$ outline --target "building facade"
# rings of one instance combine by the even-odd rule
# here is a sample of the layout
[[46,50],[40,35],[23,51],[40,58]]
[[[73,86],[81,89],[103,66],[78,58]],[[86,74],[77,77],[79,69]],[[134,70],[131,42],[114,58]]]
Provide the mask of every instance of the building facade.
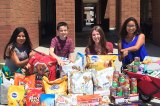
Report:
[[[145,20],[145,17],[151,18],[152,24],[152,39],[154,43],[160,46],[160,41],[157,39],[160,39],[160,29],[159,31],[160,25],[160,9],[159,4],[160,6],[160,0],[0,0],[0,36],[1,34],[0,41],[0,46],[1,44],[0,51],[0,62],[4,62],[3,57],[4,47],[10,38],[13,31],[16,27],[21,26],[25,27],[29,33],[34,48],[35,48],[42,44],[43,40],[44,39],[50,39],[54,36],[56,35],[56,24],[61,21],[66,21],[69,25],[69,31],[70,35],[73,39],[75,41],[76,36],[76,32],[81,32],[84,25],[84,6],[91,4],[90,5],[94,8],[93,12],[95,13],[94,17],[94,24],[101,25],[105,29],[112,29],[119,30],[121,26],[125,19],[131,16],[135,17],[141,25],[141,21]],[[144,3],[148,6],[148,10],[144,10]],[[146,11],[150,10],[149,15]],[[144,13],[145,15],[141,14]],[[143,17],[142,19],[140,18]]]

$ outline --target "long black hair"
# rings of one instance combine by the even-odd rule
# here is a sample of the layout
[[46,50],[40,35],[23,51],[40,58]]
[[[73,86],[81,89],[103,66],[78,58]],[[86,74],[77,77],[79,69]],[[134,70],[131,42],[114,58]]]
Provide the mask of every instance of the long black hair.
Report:
[[120,37],[121,39],[125,39],[128,33],[126,29],[127,25],[130,21],[133,21],[135,23],[136,27],[136,32],[135,30],[134,35],[136,35],[136,36],[140,34],[140,28],[137,21],[134,17],[130,17],[126,19],[122,26],[120,33]]
[[100,36],[101,36],[100,40],[101,50],[103,54],[105,54],[109,51],[107,47],[106,49],[106,41],[104,32],[100,26],[94,26],[91,31],[89,38],[88,49],[89,47],[90,52],[95,51],[95,46],[94,48],[95,43],[92,38],[92,33],[94,30],[98,32],[99,32]]
[[9,45],[13,45],[11,47],[10,53],[9,51],[9,55],[11,55],[11,53],[15,47],[16,45],[16,41],[17,37],[19,34],[19,33],[23,32],[26,38],[26,39],[23,45],[24,45],[25,48],[29,50],[27,51],[31,51],[32,47],[32,44],[29,37],[27,30],[23,27],[17,27],[12,34],[12,35],[10,39],[5,48],[3,57],[5,60],[6,56],[6,51]]

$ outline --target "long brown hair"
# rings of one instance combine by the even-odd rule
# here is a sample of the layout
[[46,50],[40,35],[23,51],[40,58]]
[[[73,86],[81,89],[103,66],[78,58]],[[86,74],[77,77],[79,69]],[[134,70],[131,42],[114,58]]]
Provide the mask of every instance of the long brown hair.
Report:
[[106,41],[104,32],[100,26],[94,26],[91,31],[89,38],[88,49],[89,47],[90,52],[94,52],[95,50],[95,46],[94,48],[95,43],[92,38],[92,33],[94,30],[98,32],[99,32],[100,36],[101,36],[100,40],[101,50],[101,54],[107,54],[109,50],[108,49],[107,47],[106,49]]

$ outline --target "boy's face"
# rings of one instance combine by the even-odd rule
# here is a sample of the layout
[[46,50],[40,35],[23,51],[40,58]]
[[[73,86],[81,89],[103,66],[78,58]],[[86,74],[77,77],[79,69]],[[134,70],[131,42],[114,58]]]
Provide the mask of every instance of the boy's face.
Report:
[[67,37],[68,33],[68,29],[67,26],[62,26],[58,29],[60,30],[57,30],[58,35],[60,38],[64,38]]

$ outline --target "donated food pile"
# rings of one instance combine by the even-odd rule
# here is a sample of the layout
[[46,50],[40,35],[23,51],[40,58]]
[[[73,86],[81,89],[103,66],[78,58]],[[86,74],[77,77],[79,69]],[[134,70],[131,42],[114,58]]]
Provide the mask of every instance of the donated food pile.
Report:
[[[77,53],[76,59],[74,63],[70,63],[67,59],[64,58],[64,62],[65,60],[67,64],[62,67],[60,75],[61,77],[55,80],[51,81],[46,76],[42,76],[38,73],[27,76],[22,73],[15,73],[14,78],[10,77],[6,77],[7,72],[1,71],[0,84],[0,104],[8,104],[8,106],[32,106],[30,105],[39,106],[57,106],[61,105],[68,106],[80,106],[85,105],[89,106],[102,105],[107,105],[111,103],[115,103],[116,97],[121,97],[124,99],[128,98],[132,95],[137,95],[137,82],[136,78],[130,78],[126,75],[117,71],[115,67],[114,62],[118,57],[114,55],[88,55],[87,57],[81,53]],[[138,62],[138,68],[137,70],[133,66],[137,63],[133,63],[127,67],[129,71],[137,72],[140,70],[142,73],[148,73],[147,69],[143,72],[142,68],[146,67],[150,67],[148,62],[152,62],[146,60],[147,66],[141,66],[142,63]],[[158,72],[153,74],[157,77]],[[5,66],[1,65],[1,69]],[[110,99],[113,97],[115,99]]]

